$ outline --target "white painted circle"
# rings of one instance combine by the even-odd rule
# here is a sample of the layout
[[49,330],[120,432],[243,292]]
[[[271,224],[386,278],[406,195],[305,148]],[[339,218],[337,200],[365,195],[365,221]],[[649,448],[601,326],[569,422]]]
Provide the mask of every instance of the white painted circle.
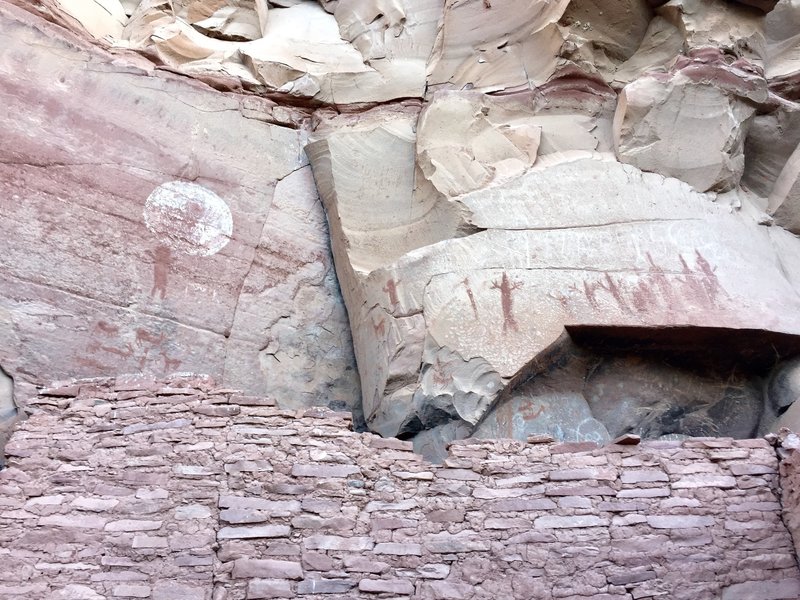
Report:
[[220,251],[230,241],[233,227],[232,214],[227,204],[214,192],[198,184],[180,181],[171,181],[158,186],[146,200],[143,216],[147,229],[159,237],[163,243],[176,250],[195,256],[210,256]]

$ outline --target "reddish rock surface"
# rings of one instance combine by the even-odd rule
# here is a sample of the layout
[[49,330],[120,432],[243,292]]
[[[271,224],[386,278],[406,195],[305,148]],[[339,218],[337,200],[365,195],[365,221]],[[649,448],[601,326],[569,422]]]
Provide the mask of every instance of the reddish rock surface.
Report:
[[224,383],[256,393],[281,395],[292,406],[326,403],[349,406],[358,393],[345,313],[332,268],[326,223],[303,151],[304,135],[289,122],[281,124],[273,102],[223,93],[188,78],[157,70],[133,53],[110,54],[25,11],[0,2],[0,98],[4,109],[0,117],[0,320],[0,365],[20,387],[60,377],[140,372],[162,375],[178,371],[208,371]]

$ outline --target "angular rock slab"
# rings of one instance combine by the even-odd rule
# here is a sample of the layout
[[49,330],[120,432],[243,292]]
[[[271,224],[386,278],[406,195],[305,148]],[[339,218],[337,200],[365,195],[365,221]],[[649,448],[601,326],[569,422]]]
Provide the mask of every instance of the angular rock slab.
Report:
[[[762,227],[677,180],[643,172],[599,155],[571,153],[559,163],[553,159],[508,182],[443,201],[462,206],[462,216],[477,232],[407,251],[392,263],[365,273],[348,266],[349,249],[340,230],[332,232],[338,272],[346,295],[363,387],[364,409],[368,426],[384,435],[409,434],[455,419],[475,425],[508,383],[524,375],[527,366],[571,325],[635,326],[657,328],[676,326],[762,329],[800,334],[800,300],[795,272],[784,266],[800,248],[800,243],[785,232]],[[325,179],[329,164],[340,159],[330,145],[327,155],[310,153],[317,180]],[[341,218],[334,189],[321,189],[332,223]]]
[[671,74],[655,73],[645,75],[625,86],[620,95],[614,122],[615,148],[619,160],[645,170],[680,179],[690,184],[699,191],[727,191],[737,186],[745,168],[744,143],[749,123],[755,112],[754,102],[764,102],[767,98],[766,82],[744,59],[729,65],[721,53],[713,49],[707,49],[677,60]]
[[253,88],[334,104],[361,102],[383,102],[406,97],[420,97],[424,94],[427,60],[433,47],[442,7],[437,0],[406,0],[402,2],[376,0],[367,2],[344,0],[324,6],[312,1],[267,4],[262,0],[232,12],[219,9],[219,2],[207,1],[195,2],[187,11],[180,3],[143,1],[130,18],[118,43],[155,55],[160,62],[184,73],[197,76],[222,76]]
[[702,48],[715,48],[737,58],[745,58],[759,64],[766,58],[765,20],[763,12],[755,10],[744,2],[725,0],[669,0],[657,9],[658,14],[668,20],[680,30],[684,38],[684,50],[690,51]]
[[210,372],[222,384],[308,404],[350,401],[358,394],[344,310],[333,273],[324,217],[302,149],[303,135],[297,130],[272,124],[271,103],[251,98],[248,103],[179,77],[142,70],[124,56],[113,57],[15,7],[0,5],[0,93],[4,107],[0,127],[4,143],[0,149],[0,326],[3,336],[0,365],[18,383],[43,384],[57,378],[141,371],[161,375],[177,371]]
[[477,89],[483,91],[518,90],[545,83],[558,67],[558,56],[563,40],[557,24],[570,0],[524,0],[520,3],[515,0],[468,0],[463,2],[447,0],[428,68],[429,72],[427,83],[432,88],[443,87],[459,89]]
[[766,75],[770,82],[771,89],[779,95],[797,101],[800,97],[800,4],[792,0],[783,0],[777,4],[776,8],[765,18],[765,30],[767,42],[767,64]]

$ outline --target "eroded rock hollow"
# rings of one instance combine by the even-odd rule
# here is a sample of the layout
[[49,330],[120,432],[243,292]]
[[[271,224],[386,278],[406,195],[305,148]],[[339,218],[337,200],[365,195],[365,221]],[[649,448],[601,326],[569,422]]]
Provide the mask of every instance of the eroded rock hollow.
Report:
[[365,426],[378,434],[413,439],[416,449],[435,459],[454,438],[547,435],[566,441],[606,441],[626,432],[648,437],[721,435],[747,438],[798,421],[800,330],[800,5],[797,1],[623,0],[319,0],[5,0],[0,2],[4,115],[0,116],[3,226],[0,363],[18,387],[64,376],[146,371],[159,375],[178,370],[210,372],[225,384],[272,395],[286,406],[324,404],[352,407]]

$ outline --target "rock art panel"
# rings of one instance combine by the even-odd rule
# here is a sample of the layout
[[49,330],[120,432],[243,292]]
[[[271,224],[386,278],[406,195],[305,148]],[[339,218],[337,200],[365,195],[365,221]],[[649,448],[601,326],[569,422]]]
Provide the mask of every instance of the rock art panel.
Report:
[[541,393],[532,390],[531,395],[518,395],[503,402],[501,406],[491,412],[472,433],[473,437],[493,439],[500,438],[525,439],[531,436],[549,436],[556,440],[566,442],[593,442],[604,444],[610,441],[609,433],[603,423],[593,417],[592,411],[585,398],[580,394],[561,393],[549,391]]
[[[766,329],[796,336],[800,324],[790,317],[800,306],[800,297],[792,282],[776,267],[778,259],[769,229],[760,229],[747,216],[735,214],[677,180],[646,173],[597,155],[534,168],[514,180],[443,201],[461,205],[476,233],[410,251],[396,261],[365,276],[340,270],[340,276],[350,290],[351,321],[359,318],[367,306],[388,322],[423,317],[424,330],[415,328],[412,339],[397,329],[362,327],[355,340],[364,391],[364,408],[367,425],[385,435],[410,435],[425,422],[435,427],[450,418],[474,427],[508,384],[523,374],[532,360],[557,340],[567,325],[590,325],[652,327],[685,326]],[[402,393],[385,394],[388,369],[392,356],[410,344],[424,347],[421,369],[406,371]],[[460,409],[455,400],[470,380],[468,410]],[[570,420],[594,419],[586,404]],[[527,409],[517,402],[511,415],[539,410],[529,402]],[[438,421],[423,418],[426,406],[436,407]],[[562,394],[560,411],[571,404]],[[328,210],[335,209],[335,200],[327,198]],[[468,380],[459,371],[459,366],[472,374]],[[499,425],[485,425],[494,435]],[[436,378],[438,388],[425,383]],[[740,429],[754,429],[754,422]],[[514,427],[513,415],[506,426]]]
[[[222,385],[288,397],[293,406],[321,404],[351,405],[358,393],[344,309],[333,272],[324,216],[303,154],[304,132],[278,123],[272,102],[252,97],[246,101],[185,78],[151,70],[132,52],[113,56],[20,9],[2,4],[0,18],[5,59],[0,66],[0,92],[5,109],[0,126],[5,143],[0,151],[0,247],[0,328],[6,340],[0,352],[0,362],[19,387],[55,379],[123,372],[163,374],[179,371],[211,371]],[[285,359],[278,370],[264,353]]]
[[[646,436],[753,435],[793,418],[795,402],[771,400],[763,385],[797,356],[800,298],[798,156],[797,2],[765,0],[530,0],[523,5],[509,0],[276,0],[100,0],[79,4],[59,0],[13,1],[77,32],[64,51],[93,68],[78,70],[42,40],[57,34],[7,29],[19,48],[3,66],[10,112],[27,115],[11,125],[5,167],[20,250],[9,250],[2,274],[15,286],[0,310],[0,325],[11,322],[7,357],[29,349],[34,372],[53,362],[50,351],[76,339],[85,374],[119,365],[166,370],[202,367],[259,393],[283,396],[286,407],[320,403],[351,406],[358,390],[345,321],[348,317],[360,376],[365,424],[380,435],[410,438],[428,455],[441,457],[447,441],[468,435],[549,435],[560,440],[606,440],[625,432]],[[666,345],[661,355],[583,346],[575,331],[594,327],[616,337]],[[703,348],[712,363],[669,362],[694,347]],[[47,84],[35,96],[14,73],[34,73]],[[746,342],[733,362],[716,349],[734,344],[734,331]],[[551,351],[566,334],[572,349],[564,366]],[[326,240],[329,234],[347,314],[340,302]],[[0,355],[17,382],[31,381]],[[98,6],[114,21],[97,25]],[[62,216],[49,206],[77,207]],[[36,191],[35,203],[18,190]]]

